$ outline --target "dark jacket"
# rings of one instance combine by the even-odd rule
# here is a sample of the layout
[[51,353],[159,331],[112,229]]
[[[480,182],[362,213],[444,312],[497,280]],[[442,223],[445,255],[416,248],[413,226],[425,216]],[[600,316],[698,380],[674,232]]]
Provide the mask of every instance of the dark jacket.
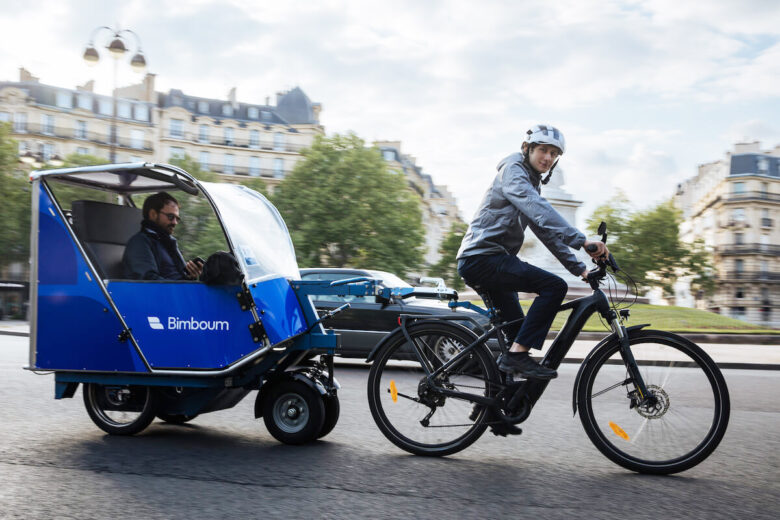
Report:
[[141,230],[130,238],[126,246],[123,258],[124,273],[126,278],[130,279],[151,280],[182,280],[187,278],[184,259],[178,248],[176,238],[169,234],[154,223],[145,219],[141,224]]
[[586,265],[576,258],[569,248],[580,249],[586,240],[586,236],[569,224],[540,193],[540,175],[525,168],[522,154],[516,153],[505,158],[498,165],[498,173],[485,195],[463,239],[457,258],[461,259],[469,256],[502,254],[517,255],[523,243],[525,227],[530,227],[533,232],[570,273],[578,276],[586,269]]

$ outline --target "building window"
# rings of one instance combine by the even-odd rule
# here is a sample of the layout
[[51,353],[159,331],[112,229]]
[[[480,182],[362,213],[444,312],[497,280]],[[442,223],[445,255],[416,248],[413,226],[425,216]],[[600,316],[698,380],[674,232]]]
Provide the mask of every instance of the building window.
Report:
[[87,139],[87,121],[76,121],[76,124],[74,136],[77,139]]
[[170,119],[170,137],[179,138],[183,138],[183,120],[177,119]]
[[49,143],[43,143],[40,149],[42,157],[44,162],[48,162],[54,154],[54,146]]
[[764,182],[762,182],[761,185],[761,194],[765,195],[769,193],[769,187],[768,183]]
[[207,151],[201,151],[199,155],[199,161],[201,169],[208,171],[210,171],[210,153]]
[[99,99],[99,113],[103,115],[109,115],[109,116],[113,114],[113,104],[111,99]]
[[742,259],[736,259],[735,262],[735,269],[738,274],[743,272],[744,270],[744,260]]
[[744,234],[742,233],[735,233],[734,236],[735,241],[735,245],[743,245],[744,243]]
[[144,145],[144,131],[140,130],[131,130],[131,147],[137,149],[142,149]]
[[248,110],[248,117],[251,119],[258,119],[259,115],[259,109],[256,107],[249,107]]
[[222,114],[225,116],[232,116],[233,114],[233,109],[231,105],[230,104],[226,104],[222,106]]
[[0,122],[9,122],[11,121],[11,117],[9,112],[0,112]]
[[734,208],[732,211],[732,220],[739,223],[744,222],[745,218],[745,209],[743,208]]
[[273,171],[274,177],[279,178],[284,177],[284,164],[282,158],[275,158],[273,165]]
[[733,193],[736,194],[744,194],[745,192],[745,183],[743,182],[734,182],[733,185]]
[[770,218],[770,216],[769,209],[765,208],[762,208],[761,213],[761,223],[762,227],[770,227],[772,226],[772,222]]
[[740,287],[737,287],[735,293],[735,297],[739,299],[744,298],[744,288]]
[[85,147],[77,147],[76,152],[77,154],[82,155],[88,155],[89,153],[89,149]]
[[224,167],[223,172],[227,174],[234,174],[234,156],[231,154],[224,154]]
[[760,265],[761,272],[762,276],[767,276],[769,272],[769,262],[766,260],[761,260]]
[[13,131],[19,133],[23,133],[27,131],[27,113],[14,113],[14,118]]
[[381,153],[383,153],[383,157],[385,161],[394,161],[395,159],[395,153],[391,150],[385,150]]
[[225,127],[224,132],[224,139],[225,145],[229,145],[229,146],[234,144],[234,129],[231,127]]
[[765,287],[761,288],[761,303],[765,305],[766,305],[770,304],[769,289]]
[[285,138],[284,134],[278,132],[274,134],[274,150],[277,151],[283,151],[284,149],[285,142]]
[[43,134],[53,135],[54,131],[55,123],[54,116],[46,114],[41,114],[41,125]]
[[768,159],[764,157],[759,157],[757,163],[758,169],[758,173],[761,174],[768,174],[769,163]]
[[119,101],[117,104],[117,116],[124,119],[131,119],[131,106],[129,102],[125,101]]
[[209,126],[205,124],[201,124],[199,127],[199,136],[198,138],[199,142],[204,143],[208,143],[209,141]]
[[135,104],[134,109],[135,119],[141,121],[149,121],[149,109],[146,105],[140,104]]
[[93,108],[92,97],[90,94],[80,93],[77,98],[78,108],[87,110],[92,111]]
[[171,147],[170,150],[170,158],[173,159],[183,159],[185,156],[185,152],[184,148],[180,147]]
[[254,130],[250,130],[250,133],[249,146],[253,148],[259,148],[260,144],[260,134],[259,130],[253,129]]
[[72,93],[68,92],[58,91],[56,95],[56,106],[63,108],[67,108],[69,109],[73,107],[72,103],[73,99]]
[[264,121],[271,121],[272,117],[272,115],[270,111],[265,111],[265,110],[261,112],[261,119]]
[[732,310],[732,316],[736,319],[744,319],[746,314],[745,307],[741,306],[737,307],[733,307]]
[[259,157],[251,156],[249,162],[249,174],[255,177],[260,176],[260,166],[261,162]]
[[209,106],[208,102],[204,101],[199,101],[198,104],[198,111],[202,113],[207,114],[211,111],[209,111]]

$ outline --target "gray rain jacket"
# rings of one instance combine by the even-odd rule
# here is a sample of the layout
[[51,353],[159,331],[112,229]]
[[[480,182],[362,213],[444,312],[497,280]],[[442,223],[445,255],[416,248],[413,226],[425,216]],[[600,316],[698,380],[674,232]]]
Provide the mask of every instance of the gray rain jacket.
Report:
[[520,153],[513,153],[498,163],[498,173],[485,195],[465,235],[456,259],[479,255],[508,254],[513,256],[517,255],[523,243],[525,227],[530,227],[533,232],[570,273],[579,277],[586,268],[585,264],[577,259],[569,248],[580,249],[586,240],[585,235],[570,225],[565,220],[540,193],[541,176],[533,171],[529,172],[522,163],[524,156]]

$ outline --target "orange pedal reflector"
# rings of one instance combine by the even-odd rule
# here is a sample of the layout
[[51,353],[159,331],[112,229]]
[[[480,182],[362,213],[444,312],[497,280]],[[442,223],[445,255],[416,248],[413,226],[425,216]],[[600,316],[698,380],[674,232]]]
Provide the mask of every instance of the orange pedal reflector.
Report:
[[613,422],[609,422],[609,426],[611,427],[615,434],[627,441],[631,440],[630,439],[628,434],[619,426],[617,424]]
[[395,383],[393,379],[390,382],[390,388],[389,388],[391,396],[393,402],[397,402],[398,391]]

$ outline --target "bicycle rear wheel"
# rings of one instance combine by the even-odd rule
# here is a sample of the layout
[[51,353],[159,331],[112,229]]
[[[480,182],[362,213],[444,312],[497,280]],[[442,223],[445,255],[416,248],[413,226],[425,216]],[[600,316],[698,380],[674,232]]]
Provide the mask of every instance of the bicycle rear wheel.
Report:
[[[397,446],[413,454],[431,456],[445,456],[462,450],[479,438],[486,429],[487,408],[464,399],[444,396],[428,383],[427,374],[454,357],[477,338],[472,333],[462,327],[448,323],[424,322],[407,327],[410,337],[416,345],[416,350],[399,329],[376,356],[368,377],[368,401],[375,422],[384,435]],[[478,345],[436,378],[436,384],[449,390],[490,397],[494,394],[498,378],[495,362],[485,345]]]
[[610,460],[628,469],[642,473],[669,474],[686,470],[701,462],[713,452],[723,437],[728,423],[730,408],[728,389],[719,368],[701,348],[685,339],[667,332],[647,330],[633,333],[629,339],[632,351],[646,385],[652,396],[650,402],[641,399],[620,355],[618,342],[614,341],[597,352],[584,368],[577,394],[581,421],[592,442]]

